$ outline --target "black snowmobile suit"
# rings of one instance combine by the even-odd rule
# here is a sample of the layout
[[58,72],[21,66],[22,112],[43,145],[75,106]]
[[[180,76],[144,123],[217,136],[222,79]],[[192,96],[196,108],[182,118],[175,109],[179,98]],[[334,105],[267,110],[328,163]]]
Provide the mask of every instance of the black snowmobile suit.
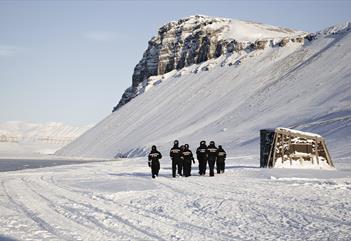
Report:
[[205,175],[206,171],[207,161],[207,148],[206,144],[202,144],[197,148],[196,155],[197,153],[197,157],[199,164],[199,174],[201,175]]
[[183,170],[184,166],[184,161],[183,152],[185,149],[184,145],[182,145],[181,147],[180,145],[181,154],[181,158],[179,159],[177,164],[178,168],[178,174],[179,176],[183,176],[184,173],[183,172],[184,168]]
[[218,148],[218,155],[216,164],[217,170],[218,175],[220,173],[224,173],[225,167],[226,152],[224,150],[220,145]]
[[[182,156],[182,152],[178,145],[175,145],[171,148],[170,152],[170,156],[172,160],[172,176],[175,177],[176,177],[176,173],[177,165],[182,162],[181,158]],[[178,173],[181,172],[178,167]]]
[[152,178],[156,178],[154,177],[158,176],[160,168],[160,163],[159,161],[162,157],[161,153],[155,148],[153,148],[150,153],[148,157],[148,163],[149,167],[151,167]]
[[210,172],[210,176],[214,176],[214,168],[218,155],[218,151],[217,147],[213,144],[210,144],[207,148],[207,155],[209,166]]
[[182,153],[184,161],[183,165],[184,169],[184,176],[186,177],[191,176],[191,170],[192,162],[195,163],[194,159],[193,154],[187,147]]

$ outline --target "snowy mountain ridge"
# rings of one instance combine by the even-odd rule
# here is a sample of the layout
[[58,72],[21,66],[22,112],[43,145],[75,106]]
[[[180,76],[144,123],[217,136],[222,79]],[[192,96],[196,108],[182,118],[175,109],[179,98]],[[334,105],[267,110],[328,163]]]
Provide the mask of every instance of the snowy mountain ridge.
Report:
[[173,70],[179,70],[185,67],[204,62],[217,58],[223,55],[244,51],[249,52],[266,48],[267,46],[272,47],[277,46],[284,47],[289,41],[303,43],[308,33],[291,29],[258,23],[224,18],[218,18],[201,15],[196,15],[167,23],[158,30],[158,34],[149,41],[147,50],[144,52],[143,57],[135,67],[132,79],[132,86],[126,90],[118,104],[114,109],[115,111],[140,94],[144,93],[146,86],[152,82],[151,77],[165,74]]
[[351,22],[345,22],[340,24],[334,25],[324,29],[324,30],[317,32],[317,35],[330,35],[337,34],[346,33],[350,31],[351,31]]
[[66,125],[62,123],[54,122],[45,123],[41,124],[36,123],[32,123],[21,121],[11,121],[7,122],[0,123],[0,142],[25,143],[39,143],[60,144],[62,145],[67,144],[82,134],[93,126],[78,126],[80,127]]
[[303,42],[287,41],[284,48],[277,46],[249,51],[244,49],[227,54],[160,75],[149,77],[150,84],[146,85],[144,93],[113,113],[72,143],[56,153],[62,155],[91,157],[144,156],[152,144],[156,144],[161,151],[167,152],[173,140],[178,139],[183,143],[189,143],[191,148],[195,148],[200,140],[214,140],[225,147],[229,154],[258,155],[260,129],[282,126],[320,134],[327,140],[332,157],[341,158],[350,155],[351,131],[351,65],[351,49],[350,22],[328,28],[319,32],[306,35]]

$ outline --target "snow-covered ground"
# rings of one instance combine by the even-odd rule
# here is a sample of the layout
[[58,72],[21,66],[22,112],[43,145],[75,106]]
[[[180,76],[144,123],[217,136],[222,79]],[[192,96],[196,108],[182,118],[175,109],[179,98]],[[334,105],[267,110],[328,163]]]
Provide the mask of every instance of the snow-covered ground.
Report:
[[227,161],[227,168],[224,174],[213,177],[197,176],[197,167],[193,168],[193,176],[186,178],[171,178],[170,161],[166,156],[162,161],[159,179],[152,180],[145,158],[117,160],[108,162],[54,167],[16,172],[0,173],[0,238],[12,238],[18,240],[319,240],[351,240],[351,169],[350,162],[342,164],[340,159],[337,171],[278,169],[258,169],[258,156],[237,156]]

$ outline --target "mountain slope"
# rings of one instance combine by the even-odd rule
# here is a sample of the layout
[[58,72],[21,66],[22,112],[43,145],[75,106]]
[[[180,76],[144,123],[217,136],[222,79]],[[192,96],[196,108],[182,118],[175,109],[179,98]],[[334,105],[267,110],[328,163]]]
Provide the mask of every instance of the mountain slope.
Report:
[[304,42],[288,41],[283,47],[275,45],[252,51],[243,50],[231,53],[177,70],[173,70],[165,74],[151,77],[142,94],[106,118],[96,126],[57,153],[61,155],[96,157],[113,157],[121,155],[136,156],[145,155],[153,143],[160,146],[161,151],[167,153],[172,141],[177,138],[182,143],[189,143],[191,148],[195,148],[200,140],[213,140],[222,145],[231,154],[259,154],[259,129],[280,126],[296,128],[305,131],[316,132],[326,137],[333,157],[339,158],[350,155],[351,113],[351,48],[350,22],[309,36]]
[[0,123],[0,156],[5,157],[16,155],[26,156],[35,153],[52,153],[54,152],[63,146],[69,143],[90,128],[92,126],[78,126],[80,127],[66,125],[62,123],[53,122],[37,124],[39,123],[32,123],[21,121],[11,121]]
[[78,127],[66,125],[62,123],[52,122],[40,124],[20,121],[10,121],[8,122],[0,123],[0,141],[3,142],[33,142],[46,143],[63,144],[67,144],[79,136],[92,126],[84,126]]
[[194,64],[198,64],[223,55],[242,51],[249,52],[269,46],[284,46],[289,40],[293,41],[302,42],[307,33],[286,28],[252,22],[223,18],[218,18],[200,15],[190,16],[190,17],[171,22],[166,24],[159,29],[157,35],[152,38],[148,43],[148,48],[144,53],[142,58],[135,67],[132,79],[132,86],[126,90],[118,104],[113,111],[117,110],[124,105],[137,96],[143,93],[150,81],[149,77],[164,74],[176,69],[178,70]]

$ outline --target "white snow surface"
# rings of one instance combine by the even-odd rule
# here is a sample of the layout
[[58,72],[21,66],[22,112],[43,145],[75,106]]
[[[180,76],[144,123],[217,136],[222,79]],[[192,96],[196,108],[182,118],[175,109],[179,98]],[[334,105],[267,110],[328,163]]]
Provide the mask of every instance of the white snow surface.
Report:
[[221,144],[230,155],[259,155],[259,129],[285,127],[319,134],[325,138],[332,158],[348,158],[351,154],[351,39],[349,24],[343,24],[318,33],[317,39],[310,42],[306,40],[304,44],[290,42],[284,47],[268,47],[263,50],[257,50],[249,53],[241,52],[211,60],[204,63],[173,71],[161,76],[152,76],[152,82],[145,92],[106,118],[79,138],[56,153],[67,156],[98,157],[110,158],[122,155],[133,157],[146,155],[153,144],[157,145],[163,154],[167,155],[174,139],[179,139],[181,143],[189,143],[192,149],[196,148],[201,140],[214,140],[217,144]]
[[259,23],[239,20],[230,20],[229,28],[228,28],[227,32],[223,34],[223,38],[228,39],[234,39],[240,42],[245,41],[255,42],[256,40],[273,39],[280,39],[280,38],[306,35],[306,32],[280,27]]
[[0,157],[20,157],[37,156],[40,154],[52,154],[79,136],[87,130],[92,127],[92,125],[78,126],[72,126],[57,122],[39,123],[33,123],[22,121],[9,121],[0,123]]
[[1,173],[0,178],[0,239],[9,240],[177,240],[316,240],[351,240],[351,234],[351,165],[347,162],[336,171],[279,169],[259,169],[256,156],[240,156],[227,159],[225,173],[213,177],[197,175],[197,167],[193,168],[193,176],[186,178],[172,178],[169,158],[161,159],[161,169],[159,177],[153,181],[145,158],[117,160],[105,162],[53,167],[40,169]]
[[280,130],[293,134],[298,134],[308,136],[312,138],[321,138],[323,137],[319,135],[314,133],[300,131],[292,129],[280,127],[279,127],[277,128],[276,129],[276,130]]
[[[266,24],[250,21],[246,21],[235,19],[212,17],[204,15],[196,15],[184,19],[188,20],[180,24],[184,29],[191,28],[195,24],[207,21],[210,19],[215,20],[210,24],[205,26],[204,28],[207,29],[217,30],[225,26],[225,30],[220,34],[218,36],[219,39],[234,39],[238,42],[255,42],[256,40],[275,39],[279,39],[283,38],[288,37],[302,36],[307,34],[307,32],[281,27]],[[177,24],[177,20],[169,24]]]

